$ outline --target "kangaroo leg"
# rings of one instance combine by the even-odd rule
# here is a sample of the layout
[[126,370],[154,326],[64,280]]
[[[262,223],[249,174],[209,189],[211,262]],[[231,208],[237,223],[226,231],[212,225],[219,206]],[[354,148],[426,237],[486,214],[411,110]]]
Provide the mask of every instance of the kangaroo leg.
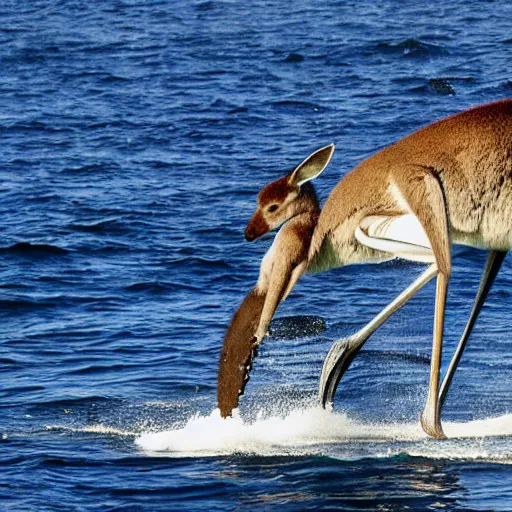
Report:
[[504,251],[497,251],[491,250],[489,253],[471,313],[461,338],[452,358],[450,364],[442,382],[440,390],[439,403],[439,408],[442,409],[454,375],[459,363],[468,340],[482,307],[491,288],[495,278],[507,253]]
[[408,287],[357,333],[334,343],[325,359],[320,380],[319,391],[319,397],[323,407],[325,408],[327,404],[332,404],[337,387],[341,378],[350,365],[352,361],[361,348],[375,330],[381,325],[397,310],[402,306],[430,281],[437,275],[437,266],[432,264]]
[[451,272],[451,259],[446,208],[443,191],[439,180],[431,169],[418,166],[409,166],[394,170],[392,177],[398,191],[409,207],[419,220],[431,244],[439,271],[436,289],[436,301],[429,390],[425,407],[421,416],[421,423],[425,432],[434,438],[445,438],[440,421],[439,398],[440,368],[441,364],[445,309],[448,284]]
[[253,346],[253,337],[259,323],[265,300],[267,294],[259,292],[255,287],[243,300],[233,318],[224,338],[219,364],[217,396],[219,409],[222,417],[231,416],[233,409],[238,407],[239,398],[243,393],[252,367],[255,350]]

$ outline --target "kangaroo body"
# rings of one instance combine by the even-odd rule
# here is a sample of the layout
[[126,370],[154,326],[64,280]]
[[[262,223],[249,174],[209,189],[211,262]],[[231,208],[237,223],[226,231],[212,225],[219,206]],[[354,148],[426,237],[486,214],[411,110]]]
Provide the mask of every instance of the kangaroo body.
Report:
[[[506,100],[466,111],[427,126],[368,158],[346,175],[332,191],[323,208],[311,244],[309,265],[313,271],[355,263],[364,263],[383,260],[385,255],[360,244],[355,237],[356,228],[365,217],[372,215],[398,216],[411,213],[418,217],[429,237],[436,236],[432,231],[440,231],[445,240],[433,244],[440,269],[449,274],[449,242],[463,244],[485,249],[508,250],[512,244],[512,100]],[[432,226],[427,218],[430,212],[424,212],[425,205],[433,202],[436,214],[446,217],[446,226]]]
[[[321,271],[348,264],[378,262],[398,256],[432,263],[430,268],[357,334],[334,345],[325,361],[320,384],[322,404],[332,399],[340,378],[361,346],[375,329],[437,274],[436,301],[430,382],[426,405],[421,417],[422,426],[429,435],[439,438],[444,437],[440,421],[440,410],[469,334],[506,253],[512,246],[512,100],[504,100],[471,109],[434,123],[406,137],[366,159],[340,180],[331,193],[321,211],[309,181],[319,175],[330,161],[335,146],[328,146],[312,154],[289,175],[269,184],[260,192],[257,209],[246,229],[246,240],[252,240],[286,222],[262,262],[259,281],[253,292],[264,298],[262,307],[255,314],[257,327],[252,341],[242,343],[256,348],[264,336],[279,302],[286,297],[302,273]],[[451,245],[455,243],[489,250],[489,255],[475,304],[461,341],[440,389],[440,369],[447,288],[451,273]],[[236,343],[237,335],[225,340],[223,354],[228,346]],[[381,226],[381,235],[372,235],[376,225]],[[245,383],[251,365],[246,365],[243,377]],[[229,333],[237,332],[232,322]]]

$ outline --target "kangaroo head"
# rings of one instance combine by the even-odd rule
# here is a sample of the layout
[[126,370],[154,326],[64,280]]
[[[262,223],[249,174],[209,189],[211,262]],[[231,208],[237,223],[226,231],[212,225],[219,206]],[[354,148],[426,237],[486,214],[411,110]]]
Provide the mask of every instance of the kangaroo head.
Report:
[[330,161],[335,147],[331,144],[312,153],[289,174],[265,186],[259,193],[256,210],[248,224],[245,231],[246,240],[251,241],[276,228],[296,215],[317,206],[317,201],[312,185],[303,186],[308,182],[318,176],[326,167]]

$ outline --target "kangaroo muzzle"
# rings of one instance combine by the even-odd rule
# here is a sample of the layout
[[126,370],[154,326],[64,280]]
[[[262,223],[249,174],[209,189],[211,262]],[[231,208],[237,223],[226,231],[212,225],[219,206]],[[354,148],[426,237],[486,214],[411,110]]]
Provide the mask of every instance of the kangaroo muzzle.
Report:
[[270,227],[264,219],[260,211],[256,211],[247,226],[245,230],[245,237],[247,241],[252,241],[258,238],[269,231]]

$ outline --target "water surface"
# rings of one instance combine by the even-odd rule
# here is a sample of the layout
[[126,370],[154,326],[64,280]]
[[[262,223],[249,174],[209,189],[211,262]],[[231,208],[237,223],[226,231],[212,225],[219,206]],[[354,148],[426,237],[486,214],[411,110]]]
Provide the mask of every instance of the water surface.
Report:
[[[236,307],[257,279],[259,262],[271,242],[271,236],[249,245],[242,236],[260,187],[291,169],[313,150],[332,142],[338,146],[332,162],[316,183],[322,202],[339,179],[361,159],[425,124],[468,107],[511,96],[512,6],[507,2],[354,2],[200,1],[7,1],[0,6],[0,196],[0,375],[0,497],[2,509],[19,511],[298,510],[509,510],[511,501],[512,421],[510,318],[511,264],[506,260],[471,340],[446,405],[444,426],[451,439],[442,443],[425,438],[417,421],[427,390],[434,289],[430,284],[371,339],[341,383],[334,412],[318,410],[316,395],[322,361],[332,341],[359,328],[421,272],[421,266],[398,262],[341,269],[303,278],[276,316],[312,315],[324,319],[328,328],[319,335],[299,336],[293,327],[265,340],[237,417],[222,423],[215,412],[216,373],[222,337]],[[453,350],[470,308],[486,255],[465,248],[456,254],[447,315],[446,352]]]

